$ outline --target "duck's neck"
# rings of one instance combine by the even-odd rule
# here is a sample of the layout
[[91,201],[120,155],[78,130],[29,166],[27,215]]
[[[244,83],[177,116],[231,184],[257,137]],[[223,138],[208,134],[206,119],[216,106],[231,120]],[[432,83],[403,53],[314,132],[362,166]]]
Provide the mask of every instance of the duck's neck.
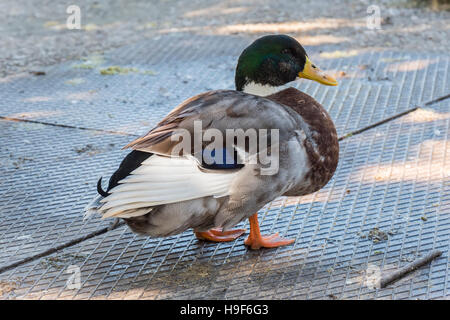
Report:
[[264,85],[256,83],[251,81],[251,82],[246,83],[241,90],[245,93],[261,96],[267,96],[278,92],[286,88],[286,85],[278,86]]

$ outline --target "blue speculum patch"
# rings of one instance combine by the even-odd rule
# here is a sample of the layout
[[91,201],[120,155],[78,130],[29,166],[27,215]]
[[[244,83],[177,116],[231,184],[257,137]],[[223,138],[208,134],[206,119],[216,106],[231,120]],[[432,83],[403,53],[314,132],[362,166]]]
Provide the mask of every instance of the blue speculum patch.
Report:
[[202,162],[202,167],[210,169],[238,169],[243,167],[244,165],[238,161],[238,157],[236,151],[232,151],[223,148],[219,149],[211,149],[205,148],[202,153],[203,157]]

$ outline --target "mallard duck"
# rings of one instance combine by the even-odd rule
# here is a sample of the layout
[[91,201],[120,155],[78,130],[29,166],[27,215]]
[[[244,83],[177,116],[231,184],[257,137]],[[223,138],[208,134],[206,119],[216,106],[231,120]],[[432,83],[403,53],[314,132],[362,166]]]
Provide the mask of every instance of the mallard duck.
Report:
[[[319,190],[331,179],[337,166],[339,153],[338,137],[333,122],[325,109],[310,96],[288,85],[292,81],[305,78],[327,85],[337,85],[336,80],[322,71],[311,62],[303,47],[293,38],[286,35],[267,35],[256,40],[242,52],[238,60],[235,77],[236,90],[219,90],[202,93],[181,103],[145,135],[129,143],[125,148],[133,149],[123,160],[117,170],[111,177],[106,191],[102,190],[101,177],[97,185],[98,195],[87,208],[88,212],[97,212],[104,218],[121,218],[136,233],[153,237],[162,237],[177,234],[192,228],[198,239],[218,242],[233,241],[247,231],[231,228],[245,219],[249,219],[250,231],[244,243],[252,249],[270,248],[291,244],[294,240],[283,238],[277,234],[263,236],[260,232],[257,213],[263,206],[280,196],[302,196]],[[257,138],[257,147],[251,145],[251,132],[265,133]],[[217,140],[220,136],[225,137],[230,130],[234,135],[229,143]],[[214,133],[214,148],[210,147],[213,139],[203,139],[206,132]],[[243,143],[238,143],[236,131],[245,133]],[[186,142],[185,148],[180,148],[181,142]]]

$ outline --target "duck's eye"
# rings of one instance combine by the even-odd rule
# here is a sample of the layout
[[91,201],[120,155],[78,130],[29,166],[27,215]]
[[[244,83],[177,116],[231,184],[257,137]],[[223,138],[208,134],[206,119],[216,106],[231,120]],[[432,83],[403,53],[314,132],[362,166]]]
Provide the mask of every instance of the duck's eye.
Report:
[[312,63],[312,68],[316,69],[317,67],[313,64]]
[[282,49],[281,53],[284,54],[290,54],[290,50],[288,49]]

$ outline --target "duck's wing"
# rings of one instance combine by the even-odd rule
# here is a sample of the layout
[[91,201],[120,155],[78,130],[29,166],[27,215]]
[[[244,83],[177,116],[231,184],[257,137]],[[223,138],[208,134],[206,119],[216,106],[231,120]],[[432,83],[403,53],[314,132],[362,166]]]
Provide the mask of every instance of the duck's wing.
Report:
[[[158,125],[143,136],[131,142],[124,147],[164,155],[196,155],[194,148],[188,153],[178,153],[177,147],[180,137],[187,133],[192,137],[191,143],[193,147],[199,128],[202,134],[209,130],[218,130],[225,138],[227,130],[241,130],[245,131],[249,129],[256,130],[264,129],[269,130],[268,135],[271,129],[280,130],[284,129],[283,133],[298,126],[298,116],[296,112],[281,104],[265,98],[231,90],[218,90],[208,92],[192,97],[181,104],[166,116]],[[204,146],[210,143],[205,141]]]
[[[219,197],[230,195],[234,192],[243,192],[242,187],[236,187],[240,180],[247,182],[251,180],[241,176],[252,156],[260,151],[245,147],[241,148],[235,144],[228,145],[225,140],[227,129],[251,130],[266,129],[270,136],[270,129],[279,130],[279,140],[284,139],[287,132],[293,132],[296,125],[296,114],[280,104],[267,99],[234,91],[221,90],[208,92],[194,97],[184,102],[170,113],[153,129],[145,135],[131,142],[125,147],[155,154],[145,160],[116,186],[109,191],[110,195],[100,201],[103,205],[96,209],[105,217],[130,217],[149,213],[149,208],[159,205],[178,202],[210,196]],[[194,146],[196,139],[206,133],[209,129],[225,138],[222,147],[223,154],[230,155],[231,161],[224,159],[226,163],[204,163],[205,150],[210,141],[200,144],[200,149]],[[262,167],[259,163],[253,163],[247,174],[254,175],[256,170]],[[189,141],[188,148],[180,148],[180,136]],[[250,189],[257,186],[248,186]]]

